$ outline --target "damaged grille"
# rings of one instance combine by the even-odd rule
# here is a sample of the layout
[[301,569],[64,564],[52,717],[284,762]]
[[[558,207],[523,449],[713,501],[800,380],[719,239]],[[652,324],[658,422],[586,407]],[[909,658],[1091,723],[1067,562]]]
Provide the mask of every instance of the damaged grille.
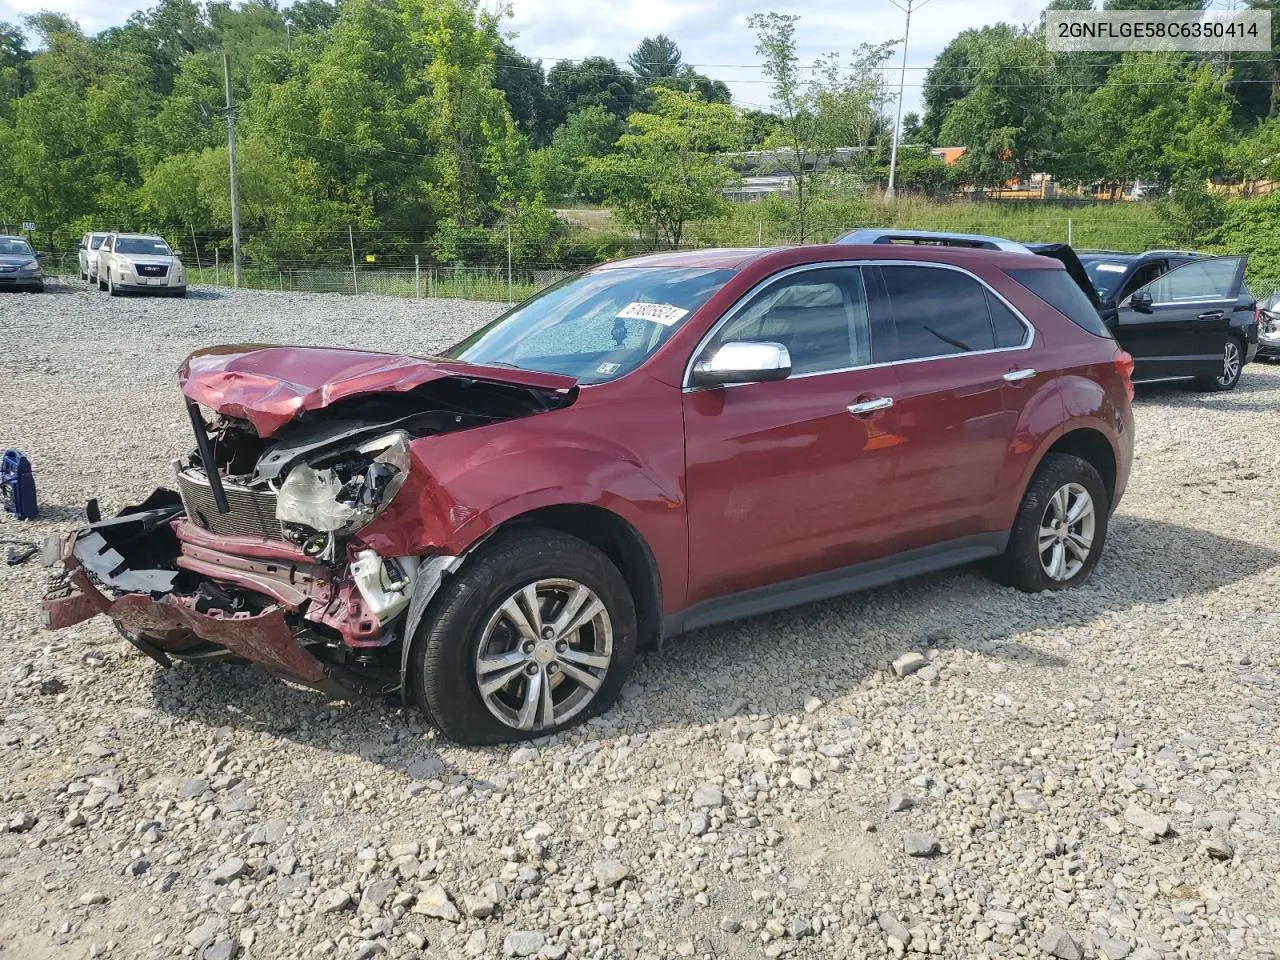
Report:
[[200,473],[189,470],[179,470],[176,475],[179,490],[188,518],[211,533],[263,537],[283,540],[282,526],[276,518],[276,494],[269,490],[253,490],[224,481],[223,485],[230,510],[227,514],[219,514],[208,480]]

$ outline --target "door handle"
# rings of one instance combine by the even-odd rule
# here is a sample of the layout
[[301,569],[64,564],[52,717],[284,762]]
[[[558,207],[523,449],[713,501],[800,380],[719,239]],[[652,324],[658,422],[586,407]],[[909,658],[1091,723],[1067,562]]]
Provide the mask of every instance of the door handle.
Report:
[[885,397],[862,400],[848,406],[846,411],[856,416],[862,416],[891,408],[894,402],[892,398]]
[[1207,321],[1222,319],[1225,315],[1225,311],[1221,310],[1213,310],[1200,313],[1197,317],[1198,320]]
[[1003,378],[1006,382],[1015,383],[1030,379],[1036,375],[1036,370],[1031,368],[1023,368],[1025,369],[1014,370],[1004,374]]

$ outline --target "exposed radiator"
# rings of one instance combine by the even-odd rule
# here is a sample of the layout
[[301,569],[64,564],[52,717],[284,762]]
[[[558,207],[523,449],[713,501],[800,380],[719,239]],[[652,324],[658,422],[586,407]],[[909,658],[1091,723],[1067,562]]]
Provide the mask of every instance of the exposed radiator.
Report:
[[209,483],[203,473],[189,469],[176,471],[178,486],[188,517],[196,524],[213,533],[284,539],[280,523],[276,518],[276,494],[269,490],[250,489],[223,481],[223,485],[230,510],[227,514],[218,513]]

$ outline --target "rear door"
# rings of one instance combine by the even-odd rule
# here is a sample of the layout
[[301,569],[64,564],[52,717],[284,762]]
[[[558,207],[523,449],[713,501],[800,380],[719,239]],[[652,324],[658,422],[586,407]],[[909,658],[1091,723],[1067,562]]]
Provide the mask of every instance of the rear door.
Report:
[[[1242,286],[1247,257],[1234,257],[1209,257],[1192,260],[1177,266],[1136,290],[1121,303],[1118,315],[1117,340],[1135,358],[1134,380],[1217,375],[1220,371],[1224,346]],[[1133,303],[1139,293],[1150,294],[1150,303]]]
[[888,312],[896,337],[891,356],[898,373],[893,406],[901,448],[892,488],[885,491],[884,504],[898,519],[900,549],[914,549],[994,532],[1005,511],[998,489],[1014,437],[1020,409],[1040,378],[1049,376],[1029,361],[1032,332],[1000,297],[967,271],[939,264],[883,264],[875,270],[880,290],[872,309]]

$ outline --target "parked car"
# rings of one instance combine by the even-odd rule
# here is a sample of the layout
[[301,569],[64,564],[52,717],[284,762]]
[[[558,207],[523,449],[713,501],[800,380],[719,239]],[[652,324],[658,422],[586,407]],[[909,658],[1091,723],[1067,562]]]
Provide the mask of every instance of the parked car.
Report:
[[44,278],[38,256],[27,240],[19,236],[8,236],[0,235],[0,289],[23,290],[33,292],[42,292],[44,288]]
[[491,743],[550,733],[599,712],[620,689],[638,649],[693,629],[985,559],[998,580],[1030,592],[1074,587],[1089,577],[1104,547],[1111,513],[1124,492],[1132,459],[1131,362],[1058,263],[1026,254],[920,246],[896,251],[890,262],[879,247],[827,245],[773,250],[716,250],[652,255],[600,266],[557,283],[431,359],[324,347],[221,346],[192,353],[178,373],[195,436],[195,451],[175,464],[177,491],[158,489],[145,502],[48,545],[67,578],[44,603],[46,626],[60,629],[102,612],[154,659],[236,657],[340,695],[400,688],[458,742]]
[[1258,357],[1273,360],[1280,360],[1280,294],[1274,294],[1259,303],[1258,308],[1259,327],[1258,332]]
[[1135,361],[1134,382],[1191,379],[1199,389],[1213,391],[1234,389],[1244,366],[1257,356],[1258,322],[1253,296],[1243,282],[1247,257],[1217,257],[1189,251],[1155,250],[1138,255],[1107,251],[1076,251],[1065,243],[1021,243],[988,236],[881,228],[868,228],[849,232],[836,242],[907,245],[936,245],[1030,252],[1060,261],[1094,305],[1102,321]]
[[78,252],[79,274],[81,280],[93,283],[97,282],[97,253],[108,234],[104,232],[90,232],[83,235]]
[[1078,256],[1097,294],[1100,314],[1135,360],[1134,381],[1192,379],[1197,388],[1211,392],[1235,388],[1245,365],[1255,358],[1258,346],[1258,322],[1255,299],[1242,279],[1248,262],[1245,256],[1213,256],[1187,251],[1155,250],[1140,254],[1083,251]]
[[111,233],[103,241],[99,249],[96,275],[99,288],[115,295],[127,292],[138,292],[181,297],[185,297],[187,289],[184,266],[162,237],[137,234]]

